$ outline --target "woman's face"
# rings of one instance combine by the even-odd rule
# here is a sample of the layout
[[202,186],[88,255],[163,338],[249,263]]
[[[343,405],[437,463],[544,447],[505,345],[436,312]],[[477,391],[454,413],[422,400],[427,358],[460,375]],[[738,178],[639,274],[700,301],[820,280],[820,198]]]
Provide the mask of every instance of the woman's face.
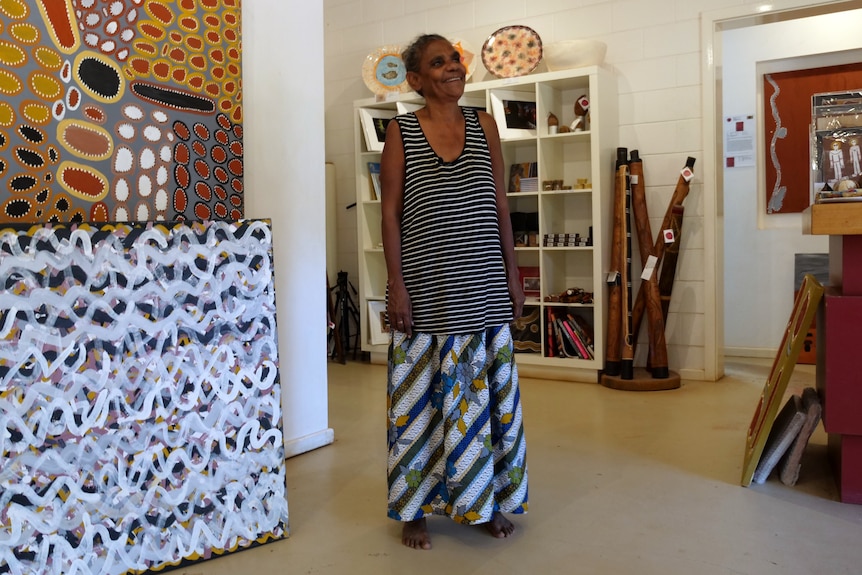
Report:
[[448,41],[440,40],[434,40],[426,46],[421,58],[418,73],[408,73],[408,81],[414,90],[421,91],[425,98],[439,96],[460,98],[464,90],[466,74],[466,68],[461,62],[460,54]]

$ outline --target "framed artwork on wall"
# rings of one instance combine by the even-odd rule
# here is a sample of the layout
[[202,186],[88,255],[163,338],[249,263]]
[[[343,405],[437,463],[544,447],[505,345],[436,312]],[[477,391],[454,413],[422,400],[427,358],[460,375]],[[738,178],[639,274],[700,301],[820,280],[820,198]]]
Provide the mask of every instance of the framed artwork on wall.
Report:
[[[773,73],[763,75],[764,161],[764,186],[766,214],[800,213],[812,203],[814,179],[811,162],[816,142],[812,142],[812,99],[816,94],[862,89],[862,63],[850,64]],[[842,150],[849,155],[849,142]],[[832,149],[833,141],[829,141],[827,152]],[[824,126],[818,126],[817,131],[824,133]]]

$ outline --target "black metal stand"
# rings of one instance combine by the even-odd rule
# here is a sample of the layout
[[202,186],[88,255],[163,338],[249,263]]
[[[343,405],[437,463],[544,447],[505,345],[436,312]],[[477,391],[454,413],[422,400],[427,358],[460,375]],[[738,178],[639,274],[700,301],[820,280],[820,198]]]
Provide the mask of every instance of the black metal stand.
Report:
[[327,345],[327,354],[331,359],[335,359],[342,364],[346,364],[346,358],[341,338],[338,334],[336,323],[336,316],[332,296],[333,289],[330,284],[328,274],[327,275],[326,283],[327,289],[326,293],[327,301],[327,324],[328,328]]
[[[334,308],[336,329],[329,336],[338,338],[341,343],[342,358],[349,352],[353,350],[353,359],[356,359],[360,344],[360,315],[359,310],[351,294],[356,295],[357,290],[348,279],[348,273],[340,270],[337,275],[336,287],[329,288],[337,294]],[[331,357],[335,357],[334,351]]]

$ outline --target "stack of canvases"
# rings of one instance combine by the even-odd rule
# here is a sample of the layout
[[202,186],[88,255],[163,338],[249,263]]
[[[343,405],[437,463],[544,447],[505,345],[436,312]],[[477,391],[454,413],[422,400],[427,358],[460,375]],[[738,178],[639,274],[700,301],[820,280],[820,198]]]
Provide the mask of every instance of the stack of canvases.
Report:
[[0,8],[0,404],[0,573],[121,573],[163,569],[285,537],[287,524],[270,231],[268,222],[242,222],[244,204],[239,0],[2,0]]

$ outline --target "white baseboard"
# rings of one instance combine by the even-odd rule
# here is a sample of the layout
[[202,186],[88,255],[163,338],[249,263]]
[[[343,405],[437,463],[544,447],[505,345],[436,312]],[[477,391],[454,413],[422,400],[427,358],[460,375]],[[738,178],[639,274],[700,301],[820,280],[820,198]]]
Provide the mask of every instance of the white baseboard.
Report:
[[771,359],[775,357],[777,353],[777,348],[762,348],[740,347],[724,347],[724,353],[726,357],[740,357],[763,358]]
[[682,380],[693,381],[706,381],[705,370],[685,369],[676,370]]
[[298,438],[290,439],[284,441],[285,459],[293,457],[330,444],[334,442],[334,429],[328,428],[319,432]]

